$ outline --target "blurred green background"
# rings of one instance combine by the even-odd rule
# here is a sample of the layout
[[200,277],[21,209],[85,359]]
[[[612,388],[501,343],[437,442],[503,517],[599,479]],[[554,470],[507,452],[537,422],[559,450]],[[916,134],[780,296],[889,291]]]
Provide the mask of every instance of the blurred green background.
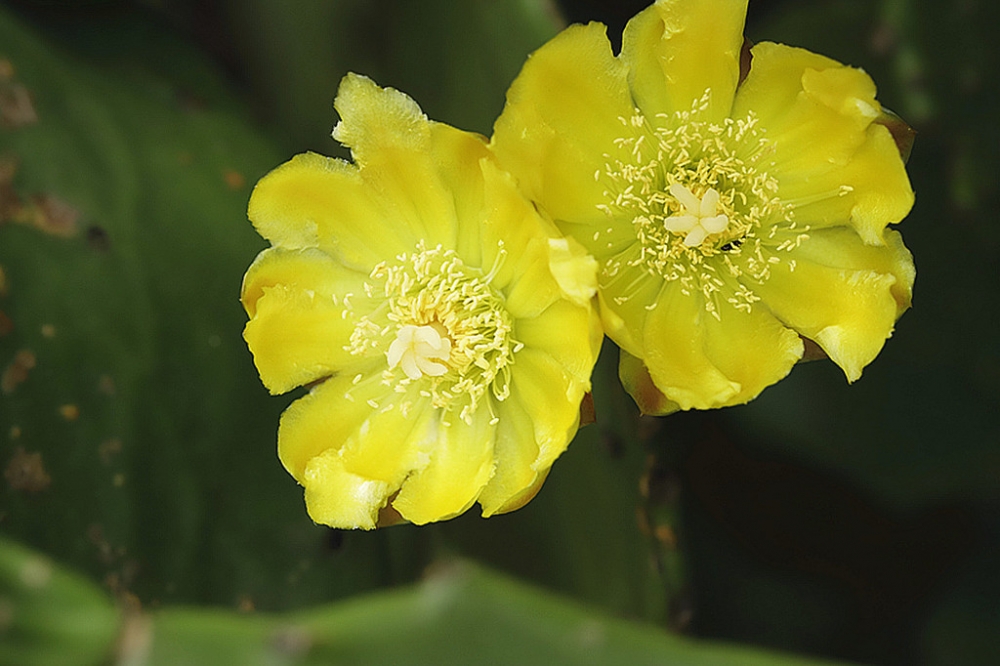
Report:
[[336,83],[350,69],[411,94],[433,118],[487,134],[523,59],[568,21],[603,20],[613,40],[644,2],[507,0],[169,0],[0,3],[0,545],[0,664],[761,664],[817,664],[829,660],[892,665],[1000,664],[1000,379],[998,251],[998,5],[984,0],[750,1],[747,36],[797,45],[863,68],[879,83],[880,99],[919,131],[909,164],[918,204],[901,229],[918,267],[915,301],[880,356],[853,387],[827,361],[804,364],[749,406],[641,420],[615,380],[615,351],[606,347],[594,378],[598,423],[583,429],[536,499],[520,512],[483,521],[475,511],[446,524],[347,534],[312,525],[305,513],[300,490],[275,459],[276,420],[291,398],[266,395],[241,338],[240,278],[263,243],[245,219],[252,183],[291,155],[308,149],[346,156],[330,137]]

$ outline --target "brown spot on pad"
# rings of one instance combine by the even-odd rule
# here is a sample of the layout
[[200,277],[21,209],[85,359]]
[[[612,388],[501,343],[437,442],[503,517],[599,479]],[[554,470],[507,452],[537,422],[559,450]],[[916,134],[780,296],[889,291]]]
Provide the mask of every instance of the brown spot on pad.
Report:
[[27,349],[23,349],[18,351],[0,376],[0,393],[7,395],[11,394],[20,384],[27,380],[30,370],[34,368],[36,364],[36,358],[33,352]]
[[31,493],[41,492],[49,487],[51,479],[44,467],[41,452],[27,453],[23,448],[18,447],[9,461],[4,471],[4,477],[8,484],[13,490]]

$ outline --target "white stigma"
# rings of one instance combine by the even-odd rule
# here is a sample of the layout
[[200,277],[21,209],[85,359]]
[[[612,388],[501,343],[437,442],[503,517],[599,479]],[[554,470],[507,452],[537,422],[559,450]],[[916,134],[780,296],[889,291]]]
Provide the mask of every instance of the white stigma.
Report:
[[728,215],[718,213],[719,192],[712,188],[707,189],[700,199],[686,187],[678,183],[674,183],[669,188],[670,194],[682,204],[685,212],[667,217],[664,221],[665,228],[672,232],[686,234],[683,242],[686,247],[695,247],[701,244],[707,236],[725,231],[729,223]]
[[416,380],[425,375],[435,377],[443,375],[449,370],[445,362],[449,361],[451,350],[451,341],[447,336],[442,334],[443,327],[432,325],[403,325],[398,329],[396,338],[391,344],[386,354],[390,370],[400,367],[410,380]]

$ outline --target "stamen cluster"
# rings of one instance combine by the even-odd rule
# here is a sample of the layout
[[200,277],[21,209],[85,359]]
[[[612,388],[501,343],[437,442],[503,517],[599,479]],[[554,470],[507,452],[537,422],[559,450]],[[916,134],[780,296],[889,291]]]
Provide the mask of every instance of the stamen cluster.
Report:
[[[725,118],[720,124],[699,119],[709,107],[709,90],[687,111],[650,118],[637,109],[632,117],[618,119],[627,132],[615,141],[616,155],[606,154],[606,166],[594,176],[607,184],[607,203],[599,206],[615,224],[631,224],[638,244],[637,251],[625,252],[605,262],[603,278],[615,278],[625,269],[637,266],[667,281],[679,281],[685,294],[702,292],[706,310],[718,318],[720,293],[735,308],[748,310],[757,299],[752,286],[768,279],[771,265],[781,260],[775,252],[800,244],[806,237],[792,222],[792,208],[778,199],[778,181],[767,173],[770,145],[753,114],[741,119]],[[796,238],[791,244],[775,239],[790,232]]]
[[352,335],[350,349],[356,354],[384,353],[388,362],[382,381],[402,394],[415,382],[420,382],[420,395],[431,398],[434,407],[458,410],[460,418],[468,422],[488,391],[499,402],[509,396],[510,367],[521,345],[514,340],[512,320],[505,308],[503,296],[491,284],[506,252],[500,247],[497,262],[488,274],[465,264],[453,250],[447,250],[439,246],[432,248],[418,247],[417,252],[399,255],[393,263],[382,262],[373,269],[365,289],[369,297],[383,304],[373,312],[359,319]]

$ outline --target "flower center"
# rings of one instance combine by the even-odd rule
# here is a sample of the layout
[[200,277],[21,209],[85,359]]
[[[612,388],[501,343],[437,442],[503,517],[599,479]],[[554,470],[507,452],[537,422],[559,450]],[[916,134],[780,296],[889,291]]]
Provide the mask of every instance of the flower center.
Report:
[[[605,169],[594,174],[607,185],[607,203],[599,206],[613,224],[607,231],[593,234],[598,250],[607,250],[601,276],[602,284],[619,279],[636,267],[667,281],[679,281],[683,293],[701,293],[707,311],[719,318],[720,297],[738,309],[749,310],[758,299],[752,288],[769,278],[772,265],[782,260],[778,252],[796,247],[808,237],[792,221],[792,208],[778,197],[778,181],[768,173],[772,148],[753,113],[742,119],[727,118],[720,123],[699,120],[708,108],[709,90],[686,111],[647,117],[637,109],[632,117],[620,119],[627,133],[615,142],[615,154],[607,154]],[[630,226],[633,234],[623,245],[620,226]],[[600,245],[603,234],[608,234],[604,246]]]
[[724,232],[730,223],[727,214],[719,214],[718,207],[720,196],[719,192],[713,188],[707,188],[701,200],[687,188],[679,183],[673,183],[669,189],[670,194],[684,207],[683,214],[674,214],[664,219],[664,226],[668,231],[685,234],[683,242],[686,247],[698,247],[709,235]]
[[412,381],[425,375],[433,377],[441,376],[447,372],[452,343],[442,325],[436,323],[429,325],[417,326],[408,324],[400,327],[397,331],[396,338],[391,344],[386,354],[390,371],[399,366]]
[[490,284],[507,253],[501,246],[493,269],[488,273],[464,264],[454,251],[420,245],[414,253],[399,255],[393,263],[383,262],[374,268],[366,287],[367,296],[380,303],[372,313],[359,319],[352,334],[350,350],[357,355],[383,354],[386,360],[383,382],[401,393],[414,383],[421,382],[420,392],[439,408],[458,411],[460,417],[467,422],[487,394],[502,402],[509,394],[510,367],[521,346],[513,337],[512,319],[504,306],[503,297]]

